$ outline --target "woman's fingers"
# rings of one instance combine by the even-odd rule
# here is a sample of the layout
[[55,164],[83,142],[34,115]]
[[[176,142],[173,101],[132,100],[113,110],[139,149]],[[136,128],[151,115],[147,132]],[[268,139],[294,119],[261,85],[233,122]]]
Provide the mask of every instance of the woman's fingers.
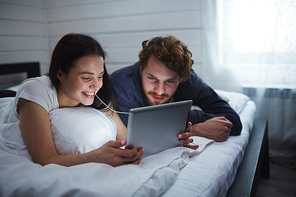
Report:
[[183,144],[183,147],[187,147],[195,150],[199,148],[199,145],[187,144]]

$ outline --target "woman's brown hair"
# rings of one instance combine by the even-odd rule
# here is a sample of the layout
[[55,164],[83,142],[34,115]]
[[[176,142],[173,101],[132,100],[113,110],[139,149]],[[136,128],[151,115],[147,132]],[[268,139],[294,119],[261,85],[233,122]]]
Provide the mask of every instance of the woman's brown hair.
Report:
[[[62,37],[57,44],[53,51],[48,75],[51,81],[53,86],[58,89],[60,81],[58,80],[57,75],[58,71],[60,70],[67,74],[69,73],[71,69],[75,66],[78,59],[86,56],[93,55],[101,56],[105,61],[106,53],[98,42],[92,37],[87,35],[81,34],[71,33]],[[112,88],[108,73],[106,69],[105,62],[104,67],[103,84],[102,88],[98,91],[97,95],[106,103],[109,103],[113,101],[112,94]],[[90,106],[95,108],[100,109],[105,107],[99,100],[95,99],[93,104]]]

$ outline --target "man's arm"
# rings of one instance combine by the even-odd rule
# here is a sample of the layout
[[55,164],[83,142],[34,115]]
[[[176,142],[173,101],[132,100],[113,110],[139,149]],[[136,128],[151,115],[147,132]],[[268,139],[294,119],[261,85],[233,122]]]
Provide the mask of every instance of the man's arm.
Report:
[[[202,79],[192,72],[189,79],[185,82],[181,84],[174,98],[176,101],[180,100],[189,99],[193,100],[193,104],[201,108],[201,110],[191,110],[189,120],[193,125],[192,127],[197,131],[195,133],[201,136],[216,140],[213,136],[217,136],[222,135],[224,139],[229,134],[225,133],[230,129],[231,129],[230,135],[240,135],[242,127],[239,115],[234,111],[228,103],[218,96],[216,92],[212,88],[202,81]],[[221,137],[218,137],[218,141],[221,141]],[[233,124],[230,127],[229,123]],[[225,120],[221,119],[224,118]]]
[[193,125],[190,129],[190,132],[192,136],[196,136],[207,137],[205,138],[216,140],[214,141],[219,142],[226,141],[230,135],[231,129],[233,125],[231,122],[224,117],[214,117],[202,123],[198,123]]
[[[212,139],[218,142],[226,141],[230,135],[234,136],[236,135],[240,135],[242,127],[241,123],[240,118],[236,112],[229,106],[225,107],[222,101],[220,105],[216,105],[217,108],[209,113],[199,110],[191,110],[190,115],[189,121],[196,121],[190,129],[191,135],[195,135]],[[222,112],[219,111],[219,106],[222,108]],[[217,111],[217,113],[214,112]],[[197,121],[200,120],[200,122]]]
[[[191,110],[189,120],[192,124],[203,123],[215,117],[223,117],[227,119],[228,121],[232,123],[231,131],[230,134],[231,136],[235,136],[240,135],[242,128],[242,126],[239,115],[234,111],[229,111],[221,113],[214,114],[203,112],[205,111],[197,110]],[[204,128],[206,128],[205,126]]]

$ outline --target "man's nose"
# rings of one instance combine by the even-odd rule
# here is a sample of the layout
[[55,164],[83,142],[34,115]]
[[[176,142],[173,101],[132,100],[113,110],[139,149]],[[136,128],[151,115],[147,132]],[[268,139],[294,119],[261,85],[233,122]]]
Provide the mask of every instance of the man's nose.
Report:
[[155,92],[159,95],[161,95],[165,93],[165,85],[162,83],[158,83],[156,87],[155,88]]

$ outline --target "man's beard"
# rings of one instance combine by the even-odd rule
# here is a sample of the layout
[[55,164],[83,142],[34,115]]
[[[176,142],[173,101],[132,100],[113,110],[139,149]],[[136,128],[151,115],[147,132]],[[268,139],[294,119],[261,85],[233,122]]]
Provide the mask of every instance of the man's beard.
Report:
[[146,94],[146,98],[146,99],[148,103],[148,105],[152,106],[153,105],[157,105],[166,103],[170,103],[169,102],[171,99],[168,94],[165,94],[159,95],[153,92],[148,92],[147,94],[153,96],[168,98],[164,103],[162,103],[158,101],[156,101],[152,99],[150,100]]

